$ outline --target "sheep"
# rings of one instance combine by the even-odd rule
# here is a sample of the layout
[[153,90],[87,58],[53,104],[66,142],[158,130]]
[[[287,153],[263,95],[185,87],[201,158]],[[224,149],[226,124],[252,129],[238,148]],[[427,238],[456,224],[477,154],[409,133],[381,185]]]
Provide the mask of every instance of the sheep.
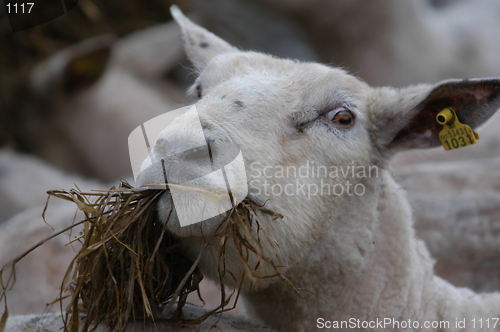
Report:
[[259,2],[294,17],[298,17],[307,31],[323,61],[333,62],[350,68],[351,72],[356,72],[370,84],[403,86],[427,81],[436,82],[449,77],[458,77],[469,78],[496,75],[500,75],[500,68],[497,59],[500,55],[500,43],[496,35],[499,27],[498,14],[500,10],[500,4],[494,0],[473,1],[469,0],[453,1],[443,0],[382,0],[372,3],[360,0],[342,1],[300,0],[263,0]]
[[[408,199],[414,211],[414,225],[417,235],[423,239],[435,261],[434,273],[456,286],[468,287],[477,292],[488,292],[500,290],[500,262],[498,258],[500,254],[499,222],[500,218],[500,194],[499,190],[500,158],[493,158],[479,161],[430,162],[410,165],[402,168],[396,173],[395,178],[408,193]],[[493,124],[489,122],[488,128]]]
[[0,148],[0,224],[16,214],[25,210],[39,205],[43,206],[47,199],[46,190],[53,188],[66,188],[78,183],[82,190],[103,189],[111,187],[111,185],[101,183],[94,180],[89,180],[79,176],[67,174],[43,161],[33,156],[13,151],[9,149]]
[[[414,235],[412,212],[404,192],[392,177],[389,162],[397,152],[413,148],[429,148],[441,145],[438,136],[441,127],[434,118],[442,109],[452,107],[461,121],[474,128],[485,122],[500,107],[500,79],[447,80],[436,84],[422,84],[400,89],[386,87],[374,88],[343,70],[315,63],[302,63],[258,53],[240,51],[186,18],[177,7],[172,7],[172,14],[181,27],[185,50],[199,75],[192,89],[200,97],[192,111],[181,116],[161,132],[153,147],[152,165],[145,161],[137,185],[145,185],[166,181],[160,163],[168,170],[178,157],[170,142],[184,142],[184,148],[200,138],[200,133],[191,129],[201,124],[204,136],[211,145],[223,141],[236,144],[241,150],[248,179],[248,199],[283,215],[278,221],[263,217],[259,224],[279,243],[277,249],[268,241],[262,241],[263,252],[276,252],[275,263],[281,267],[281,273],[297,288],[296,292],[274,279],[246,279],[243,289],[244,300],[251,314],[273,328],[283,331],[305,331],[338,326],[377,331],[383,330],[474,331],[481,327],[485,330],[499,330],[500,293],[477,294],[466,288],[457,288],[433,274],[433,261],[423,242]],[[167,229],[181,239],[188,254],[196,259],[220,223],[217,216],[182,228],[175,211],[182,205],[192,204],[192,209],[201,203],[184,195],[172,210],[171,192],[166,192],[157,207],[159,219],[168,220]],[[341,168],[343,174],[334,176],[282,176],[283,167],[310,169],[311,165]],[[199,261],[200,269],[212,279],[218,280],[217,245],[208,244]],[[227,282],[245,271],[234,249],[230,247],[225,252],[227,273],[222,278]],[[305,193],[304,188],[343,188],[342,194],[332,191],[327,194]],[[222,186],[218,177],[203,177],[202,185],[218,188]],[[224,156],[223,150],[217,148],[210,153],[214,159]],[[181,175],[174,172],[168,183],[180,182]],[[272,273],[267,266],[262,266],[264,273]],[[376,171],[366,176],[366,169]],[[295,188],[291,195],[286,188]]]
[[182,47],[177,39],[178,27],[172,22],[142,30],[117,40],[111,35],[94,37],[60,51],[35,66],[18,89],[11,89],[10,102],[0,118],[15,142],[13,146],[35,154],[64,170],[109,181],[131,175],[126,143],[127,136],[136,124],[174,108],[182,99],[181,94],[171,82],[160,83],[160,76],[182,59]]
[[[84,218],[83,213],[78,212],[73,203],[52,198],[46,212],[46,219],[50,226],[44,223],[42,216],[47,198],[46,190],[60,188],[68,188],[76,184],[83,190],[109,189],[111,185],[69,174],[55,168],[38,158],[6,149],[0,149],[0,199],[2,206],[0,217],[0,268],[32,246],[43,239],[53,235],[54,229],[58,231],[67,227],[75,220],[80,220]],[[9,312],[14,314],[42,312],[45,308],[45,304],[54,301],[59,294],[61,283],[64,273],[75,254],[74,248],[65,245],[70,240],[70,236],[59,236],[56,240],[50,241],[21,260],[16,269],[19,277],[16,286],[9,293]],[[72,233],[77,235],[81,228],[75,228]],[[52,310],[59,310],[57,304]]]

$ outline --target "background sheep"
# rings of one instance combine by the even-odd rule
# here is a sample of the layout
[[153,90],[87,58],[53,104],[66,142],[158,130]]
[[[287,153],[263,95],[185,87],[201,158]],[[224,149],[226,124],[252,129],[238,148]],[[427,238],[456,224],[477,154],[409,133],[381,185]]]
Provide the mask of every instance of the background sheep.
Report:
[[59,168],[108,181],[130,175],[128,148],[124,143],[130,133],[138,124],[172,109],[183,98],[169,82],[159,83],[157,77],[172,66],[172,62],[180,61],[181,47],[176,37],[179,28],[167,23],[139,32],[117,41],[110,35],[95,37],[61,51],[36,66],[12,94],[10,108],[1,114],[16,145],[24,150],[38,155]]

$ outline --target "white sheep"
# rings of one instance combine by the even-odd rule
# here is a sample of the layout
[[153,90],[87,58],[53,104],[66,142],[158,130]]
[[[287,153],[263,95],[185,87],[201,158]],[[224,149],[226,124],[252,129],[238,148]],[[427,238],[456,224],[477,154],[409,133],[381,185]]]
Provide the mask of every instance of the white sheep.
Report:
[[136,125],[175,107],[183,99],[172,83],[160,84],[159,76],[171,69],[174,63],[182,60],[182,47],[178,39],[179,30],[174,21],[146,29],[117,40],[108,35],[91,38],[57,52],[34,68],[25,85],[16,95],[11,96],[12,102],[4,113],[5,126],[23,150],[32,152],[53,164],[70,172],[74,172],[108,181],[131,175],[126,141],[129,133]]
[[[417,236],[424,240],[429,251],[436,262],[434,266],[435,274],[457,286],[468,287],[478,292],[500,291],[500,280],[499,276],[500,266],[500,226],[500,190],[500,158],[447,162],[434,162],[415,164],[401,168],[395,176],[398,182],[407,192],[409,201],[414,211],[414,226]],[[493,124],[488,120],[488,129]],[[474,150],[475,146],[469,148]]]
[[500,2],[493,0],[463,0],[459,1],[413,0],[404,1],[392,0],[381,0],[374,2],[368,2],[361,0],[339,1],[307,0],[262,0],[258,2],[285,13],[289,16],[301,18],[300,22],[308,32],[311,40],[323,60],[342,65],[357,73],[370,84],[400,86],[422,82],[435,82],[451,77],[471,78],[485,76],[500,75],[500,67],[497,60],[500,55],[500,42],[496,34],[500,27],[498,17]]
[[[500,79],[451,80],[432,85],[424,84],[401,89],[371,87],[343,70],[314,63],[302,63],[253,52],[242,52],[187,19],[175,6],[171,12],[182,28],[185,50],[199,74],[194,87],[200,98],[196,105],[198,117],[188,112],[161,133],[153,150],[169,168],[172,157],[166,141],[194,141],[199,134],[190,129],[201,123],[206,139],[216,145],[219,140],[238,144],[244,156],[250,199],[283,215],[283,220],[260,219],[260,224],[280,243],[274,263],[284,266],[280,272],[298,288],[298,293],[273,279],[257,279],[250,288],[248,283],[243,290],[248,310],[267,325],[282,331],[306,331],[338,325],[342,329],[383,331],[394,330],[468,331],[500,329],[500,293],[477,294],[466,288],[457,288],[433,274],[433,262],[423,242],[414,235],[412,212],[403,191],[392,177],[387,163],[396,152],[411,148],[425,148],[439,146],[438,134],[442,127],[435,120],[437,113],[447,107],[453,107],[460,120],[474,128],[486,121],[500,106]],[[175,215],[168,222],[168,229],[180,238],[189,254],[195,259],[219,224],[217,217],[181,228]],[[321,176],[282,175],[279,170],[305,167],[311,171],[312,165],[344,170],[344,174]],[[199,264],[205,274],[218,281],[217,245],[209,245]],[[226,283],[245,270],[230,245],[226,252]],[[154,165],[143,170],[142,185],[145,179],[164,181],[164,174]],[[168,192],[158,206],[159,217],[166,220],[171,207]],[[205,185],[219,187],[218,179],[205,176]],[[270,244],[263,240],[264,252],[273,252]],[[211,151],[215,160],[223,151],[216,149]],[[315,188],[325,189],[323,194],[311,192]],[[179,203],[190,204],[186,195]],[[176,177],[167,179],[175,183]]]

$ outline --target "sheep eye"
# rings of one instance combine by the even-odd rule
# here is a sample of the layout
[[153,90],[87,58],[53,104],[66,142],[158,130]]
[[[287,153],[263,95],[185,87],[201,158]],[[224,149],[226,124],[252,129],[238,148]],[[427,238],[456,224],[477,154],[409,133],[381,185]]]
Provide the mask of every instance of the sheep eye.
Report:
[[324,117],[331,121],[334,124],[340,127],[347,128],[351,127],[354,123],[354,114],[350,111],[343,107],[338,107],[324,114]]

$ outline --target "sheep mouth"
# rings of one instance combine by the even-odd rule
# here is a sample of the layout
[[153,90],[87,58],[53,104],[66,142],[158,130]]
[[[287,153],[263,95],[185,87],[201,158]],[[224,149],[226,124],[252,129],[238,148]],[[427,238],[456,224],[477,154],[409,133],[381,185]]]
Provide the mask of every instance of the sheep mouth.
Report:
[[[252,209],[253,213],[252,217],[256,217],[256,211],[261,209],[273,214],[265,205],[266,202],[262,202],[254,195],[250,193],[242,198],[233,195],[231,191],[222,190],[214,188],[211,190],[205,187],[185,186],[166,184],[159,199],[158,210],[159,217],[162,222],[170,222],[169,231],[178,236],[195,235],[199,233],[208,234],[212,234],[218,231],[231,215],[238,211]],[[213,213],[207,217],[199,213],[198,218],[189,223],[189,225],[183,225],[179,217],[179,212],[183,213],[182,209],[186,207],[191,206],[196,199],[190,200],[190,204],[181,202],[180,204],[176,204],[172,194],[171,187],[174,187],[177,192],[181,191],[194,192],[205,198],[206,197],[213,202],[224,198],[232,205],[226,204],[226,207]]]

